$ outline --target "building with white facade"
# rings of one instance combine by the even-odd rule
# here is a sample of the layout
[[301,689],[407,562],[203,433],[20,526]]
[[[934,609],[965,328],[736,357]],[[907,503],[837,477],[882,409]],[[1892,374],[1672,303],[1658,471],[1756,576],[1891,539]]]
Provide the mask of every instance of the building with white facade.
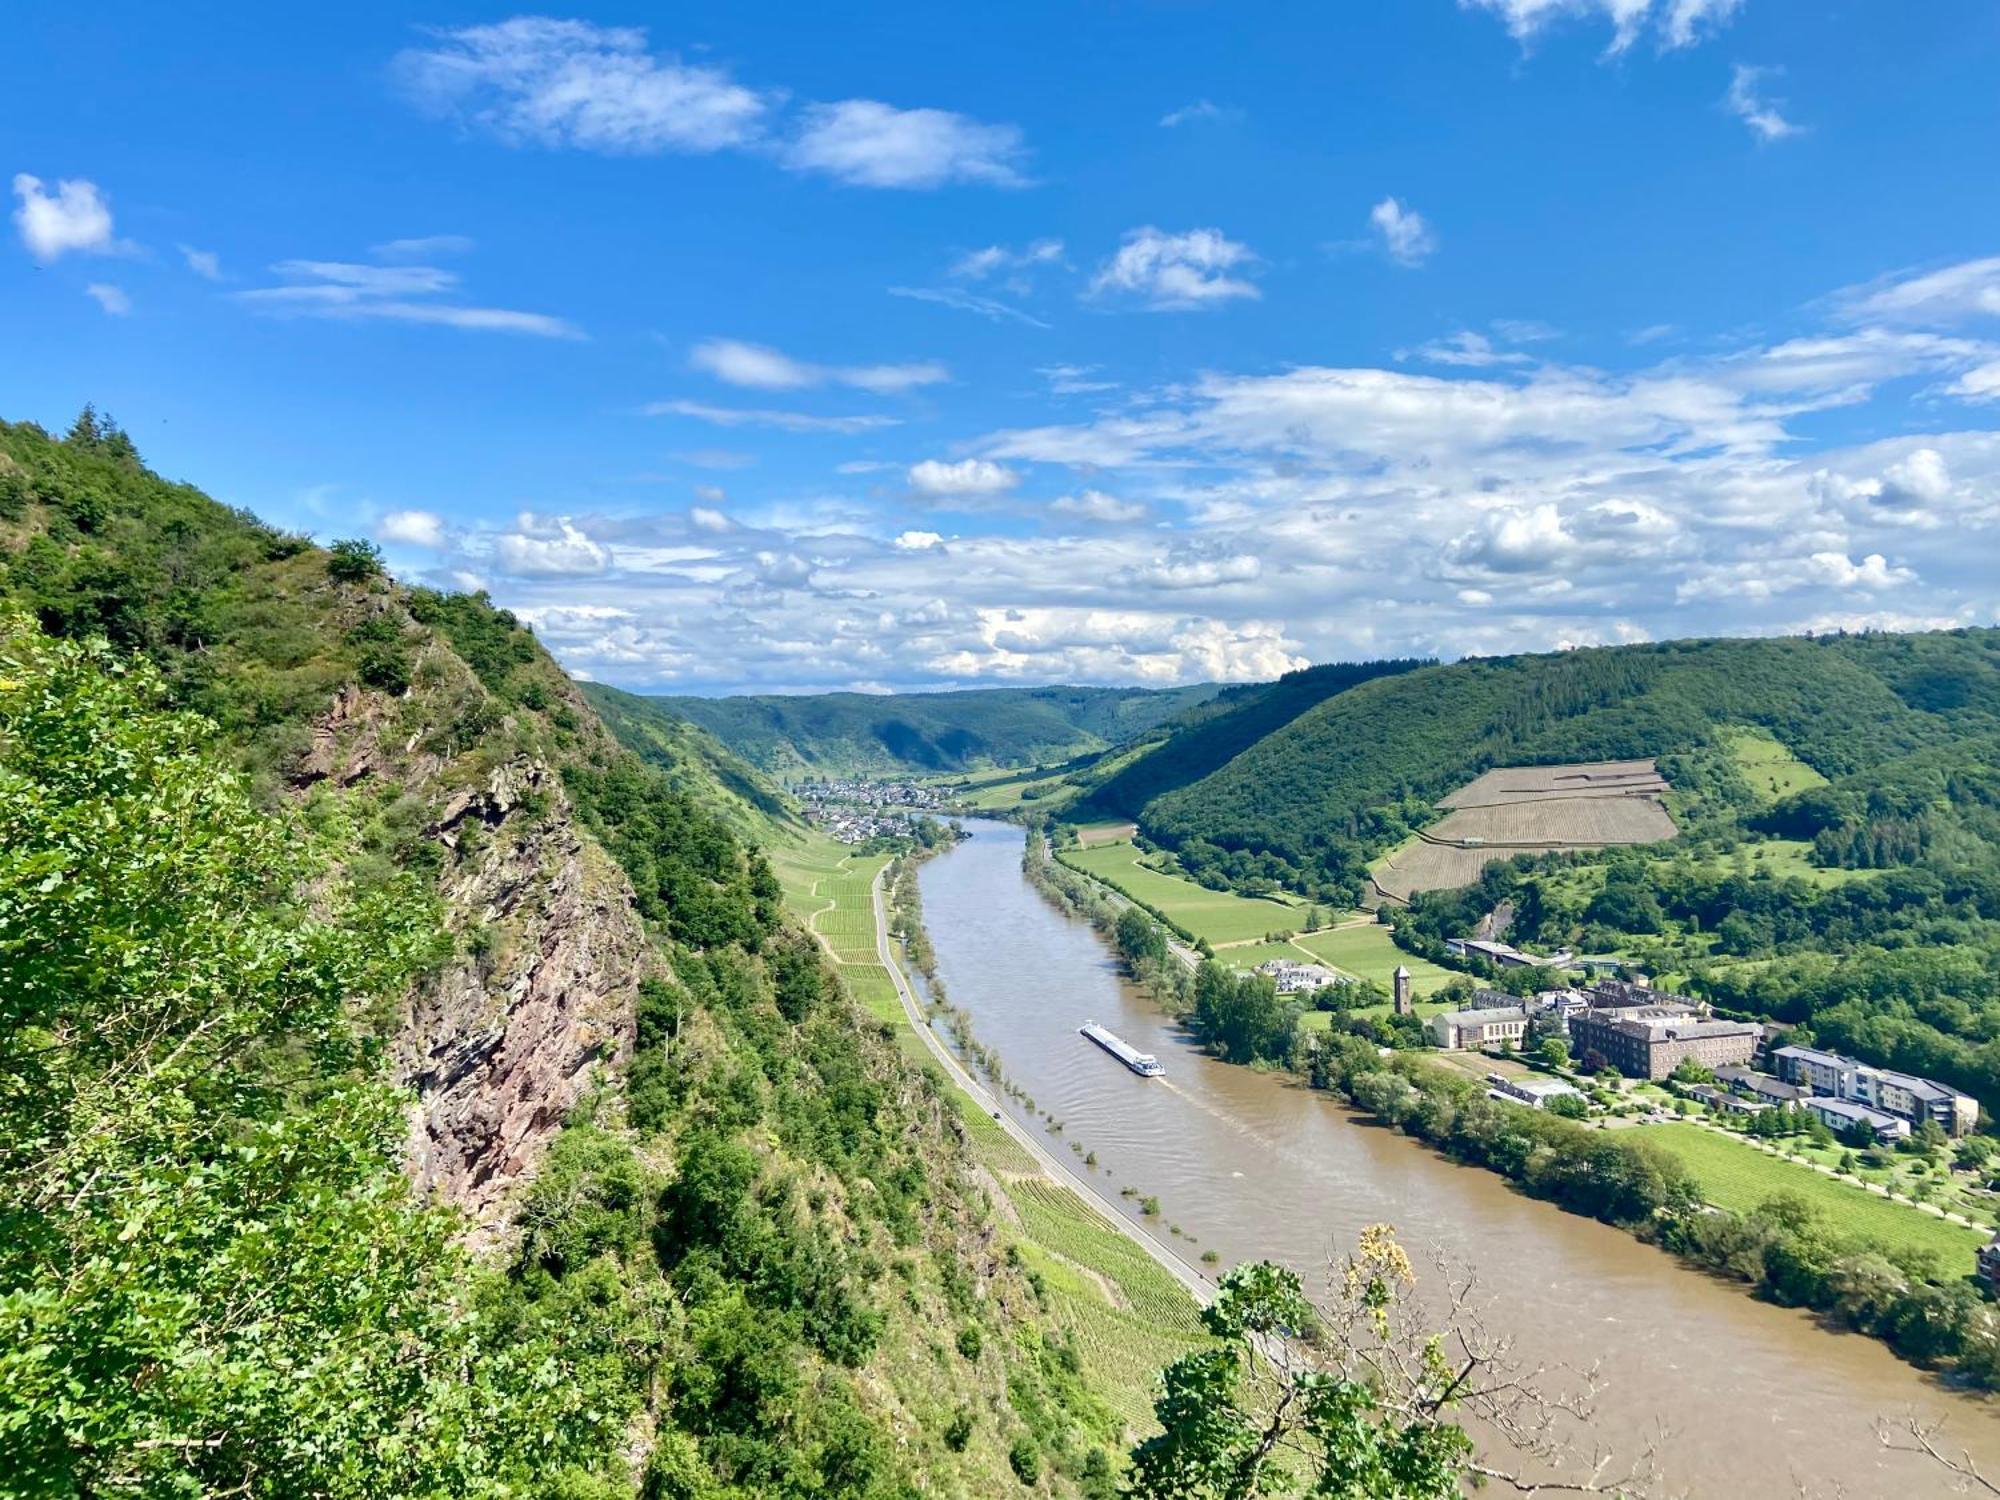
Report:
[[1512,1007],[1474,1009],[1441,1012],[1431,1017],[1429,1024],[1436,1046],[1447,1050],[1470,1049],[1505,1043],[1520,1044],[1528,1026],[1528,1012],[1517,1005]]
[[1771,1059],[1780,1078],[1810,1090],[1812,1094],[1860,1104],[1911,1123],[1931,1119],[1954,1138],[1969,1133],[1977,1125],[1978,1105],[1974,1099],[1933,1081],[1868,1065],[1851,1058],[1810,1047],[1792,1045],[1776,1049]]

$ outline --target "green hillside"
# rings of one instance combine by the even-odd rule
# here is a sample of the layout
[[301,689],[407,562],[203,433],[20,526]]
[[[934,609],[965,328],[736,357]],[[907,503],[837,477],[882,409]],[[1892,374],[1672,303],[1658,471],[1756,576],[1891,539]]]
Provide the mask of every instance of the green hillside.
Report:
[[642,701],[702,728],[759,770],[788,781],[809,777],[954,772],[993,766],[1024,766],[1053,763],[1121,743],[1214,696],[1214,684],[1171,689],[1064,687],[979,689],[960,692],[881,695],[850,693],[799,696],[651,697]]
[[595,683],[581,683],[581,689],[602,722],[624,746],[663,771],[676,786],[732,824],[739,833],[761,842],[790,842],[804,830],[797,806],[783,791],[702,728],[666,710],[658,701]]
[[1205,777],[1319,703],[1363,682],[1429,665],[1416,659],[1328,664],[1286,674],[1274,682],[1228,688],[1178,715],[1155,732],[1156,746],[1102,778],[1078,777],[1086,792],[1082,813],[1135,817],[1155,798]]
[[1356,896],[1367,861],[1430,817],[1435,799],[1486,769],[1506,765],[1658,757],[1673,784],[1690,798],[1745,790],[1721,732],[1733,725],[1761,727],[1814,772],[1836,779],[2000,727],[2000,631],[1969,631],[1943,635],[1830,637],[1816,640],[1696,641],[1460,662],[1368,681],[1305,712],[1204,778],[1157,796],[1138,812],[1142,831],[1175,849],[1189,869],[1235,880],[1261,876],[1340,900]]
[[659,728],[643,757],[623,750],[529,631],[483,598],[397,586],[366,543],[314,546],[149,472],[118,429],[91,417],[60,442],[33,425],[0,425],[0,1383],[9,1492],[248,1495],[871,1496],[1103,1491],[1125,1424],[1078,1379],[1079,1356],[998,1223],[953,1110],[852,997],[816,939],[783,910],[778,875],[746,830],[782,828],[788,807],[700,736]]

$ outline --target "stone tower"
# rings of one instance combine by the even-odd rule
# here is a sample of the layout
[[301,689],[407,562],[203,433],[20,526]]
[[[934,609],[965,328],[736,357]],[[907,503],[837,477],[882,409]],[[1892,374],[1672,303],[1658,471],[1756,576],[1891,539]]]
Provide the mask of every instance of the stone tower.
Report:
[[1393,1008],[1396,1015],[1407,1015],[1413,1013],[1413,1001],[1411,987],[1411,974],[1406,966],[1399,964],[1392,975],[1393,991]]

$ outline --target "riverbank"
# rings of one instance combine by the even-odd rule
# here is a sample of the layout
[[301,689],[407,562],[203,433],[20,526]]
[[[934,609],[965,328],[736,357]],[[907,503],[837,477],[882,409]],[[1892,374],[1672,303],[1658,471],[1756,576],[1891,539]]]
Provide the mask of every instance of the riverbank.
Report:
[[[1073,1338],[1090,1385],[1137,1436],[1153,1430],[1151,1403],[1159,1370],[1203,1339],[1197,1309],[1212,1293],[1204,1277],[1123,1219],[1063,1156],[1008,1113],[996,1091],[1004,1085],[975,1077],[931,1027],[906,966],[901,939],[892,936],[886,889],[890,860],[845,858],[811,878],[793,880],[794,909],[806,910],[856,1001],[893,1033],[905,1055],[940,1074],[940,1093],[960,1118],[972,1157],[991,1183],[996,1231],[1006,1253],[1023,1264],[1046,1307]],[[921,912],[912,902],[898,918],[908,935],[923,935]],[[854,941],[866,922],[867,947]]]
[[[1488,1097],[1483,1082],[1431,1066],[1419,1051],[1383,1056],[1373,1039],[1303,1032],[1271,1060],[1459,1162],[1495,1172],[1534,1196],[1622,1229],[1708,1273],[1783,1305],[1809,1308],[1842,1326],[1880,1339],[1904,1359],[1984,1389],[2000,1387],[2000,1318],[1971,1277],[1975,1238],[1968,1235],[1951,1255],[1933,1234],[1878,1234],[1819,1195],[1787,1192],[1767,1200],[1719,1202],[1682,1156],[1634,1133],[1616,1135]],[[1151,911],[1128,891],[1079,869],[1073,860],[1037,859],[1036,834],[1031,831],[1023,861],[1028,881],[1066,912],[1087,917],[1113,944],[1146,986],[1145,946],[1111,919],[1121,902]],[[1178,984],[1166,1004],[1178,1016],[1187,1012]]]

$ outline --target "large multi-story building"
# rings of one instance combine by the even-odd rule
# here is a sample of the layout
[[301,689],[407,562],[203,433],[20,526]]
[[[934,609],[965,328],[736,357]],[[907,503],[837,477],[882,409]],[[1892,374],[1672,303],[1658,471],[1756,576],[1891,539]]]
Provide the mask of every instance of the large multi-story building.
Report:
[[1628,1077],[1656,1080],[1670,1076],[1683,1061],[1691,1060],[1710,1068],[1746,1064],[1755,1051],[1760,1029],[1752,1023],[1702,1020],[1695,1012],[1680,1004],[1590,1010],[1569,1018],[1571,1056],[1586,1062],[1594,1056]]
[[1851,1058],[1810,1047],[1792,1045],[1778,1048],[1771,1057],[1779,1077],[1810,1091],[1814,1095],[1860,1104],[1911,1123],[1931,1119],[1951,1136],[1963,1136],[1976,1127],[1979,1107],[1975,1100],[1934,1081],[1868,1065]]
[[1509,1043],[1519,1046],[1526,1031],[1529,1019],[1526,1009],[1517,1004],[1511,1007],[1471,1009],[1441,1012],[1431,1017],[1429,1025],[1436,1045],[1441,1048],[1454,1050]]
[[1843,1136],[1864,1124],[1877,1142],[1889,1142],[1908,1135],[1911,1128],[1907,1120],[1855,1101],[1826,1095],[1816,1095],[1805,1098],[1802,1107],[1830,1129]]

